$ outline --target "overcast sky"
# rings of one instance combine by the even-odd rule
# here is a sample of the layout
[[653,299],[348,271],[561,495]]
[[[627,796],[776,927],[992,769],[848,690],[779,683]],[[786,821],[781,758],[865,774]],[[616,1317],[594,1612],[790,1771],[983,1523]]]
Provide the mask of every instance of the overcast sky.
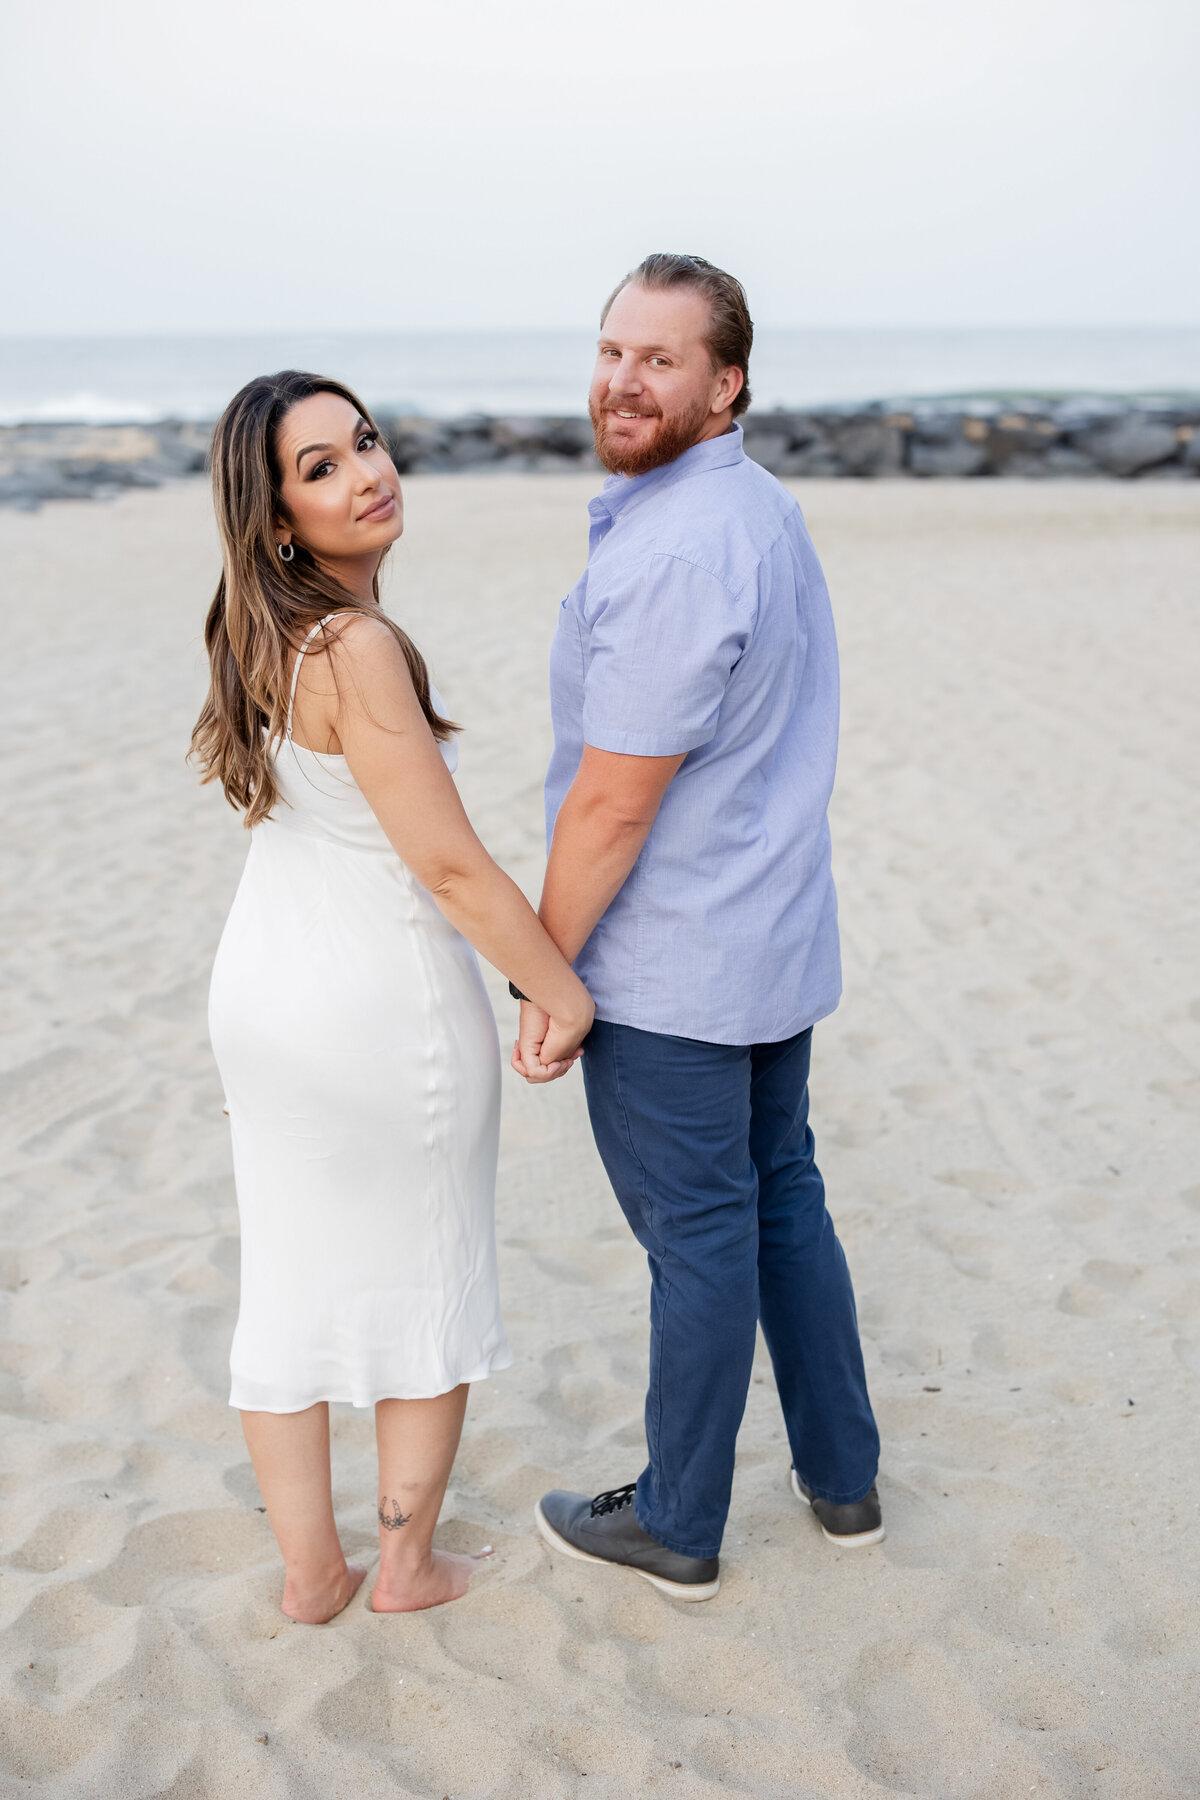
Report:
[[741,275],[760,324],[1190,324],[1200,319],[1200,4],[1195,0],[691,0],[385,0],[371,7],[321,0],[72,0],[8,1],[0,91],[7,143],[0,234],[8,270],[0,289],[0,330],[73,332],[590,326],[611,283],[650,248],[697,250]]

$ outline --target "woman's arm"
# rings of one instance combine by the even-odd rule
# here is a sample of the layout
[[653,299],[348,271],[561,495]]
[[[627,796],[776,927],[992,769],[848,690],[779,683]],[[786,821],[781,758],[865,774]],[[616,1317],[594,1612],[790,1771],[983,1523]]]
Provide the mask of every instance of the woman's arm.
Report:
[[432,896],[441,911],[475,948],[551,1016],[542,1052],[543,1067],[570,1059],[591,1026],[593,1007],[585,988],[554,944],[519,888],[491,859],[472,828],[456,788],[422,712],[402,652],[385,626],[361,616],[346,622],[328,653],[338,689],[331,724],[353,775],[397,853]]

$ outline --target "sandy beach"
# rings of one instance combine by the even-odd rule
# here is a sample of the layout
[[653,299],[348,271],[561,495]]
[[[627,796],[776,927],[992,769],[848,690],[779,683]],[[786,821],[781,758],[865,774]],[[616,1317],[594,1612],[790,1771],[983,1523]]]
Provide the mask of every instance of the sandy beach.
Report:
[[[4,1019],[0,1039],[2,1541],[0,1795],[71,1800],[633,1800],[645,1795],[766,1800],[1193,1800],[1200,1791],[1200,958],[1200,490],[1153,479],[1134,483],[794,483],[830,577],[843,654],[844,737],[833,829],[847,977],[842,1009],[815,1034],[813,1120],[833,1211],[853,1269],[883,1452],[884,1545],[839,1556],[793,1499],[769,1363],[761,1347],[743,1430],[719,1597],[678,1607],[635,1579],[550,1559],[530,1518],[544,1488],[615,1486],[641,1469],[647,1275],[592,1149],[579,1076],[535,1092],[507,1075],[497,1230],[514,1369],[476,1387],[438,1541],[497,1553],[464,1600],[428,1614],[374,1617],[361,1595],[329,1628],[293,1626],[278,1612],[281,1566],[226,1390],[239,1254],[226,1122],[204,1024],[208,969],[246,848],[239,821],[182,761],[204,681],[199,632],[218,561],[203,482],[0,517],[5,613]],[[414,477],[388,602],[421,644],[463,734],[460,788],[488,846],[534,895],[542,865],[541,779],[549,746],[545,667],[558,603],[583,563],[591,476]],[[372,1421],[335,1407],[335,1492],[348,1553],[371,1558],[376,1535]],[[488,973],[503,1034],[516,1008]]]

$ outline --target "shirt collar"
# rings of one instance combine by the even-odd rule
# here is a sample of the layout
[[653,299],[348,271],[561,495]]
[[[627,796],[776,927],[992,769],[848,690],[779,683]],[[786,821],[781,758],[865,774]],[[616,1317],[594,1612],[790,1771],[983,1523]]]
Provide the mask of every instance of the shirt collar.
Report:
[[671,462],[640,476],[611,475],[589,507],[593,517],[606,514],[613,518],[632,502],[652,491],[668,487],[693,474],[731,465],[744,460],[743,428],[735,422],[730,430],[714,438],[695,444]]

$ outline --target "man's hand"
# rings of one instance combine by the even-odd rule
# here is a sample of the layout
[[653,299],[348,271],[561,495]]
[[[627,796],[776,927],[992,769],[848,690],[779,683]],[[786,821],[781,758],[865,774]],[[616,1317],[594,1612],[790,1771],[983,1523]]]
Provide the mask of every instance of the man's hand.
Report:
[[[512,1053],[511,1067],[532,1084],[544,1084],[565,1075],[582,1054],[582,1050],[577,1048],[568,1055],[554,1058],[555,1040],[562,1035],[552,1024],[550,1016],[532,1002],[523,1001],[520,1010],[519,1034]],[[548,1050],[553,1060],[543,1061],[543,1056]]]

